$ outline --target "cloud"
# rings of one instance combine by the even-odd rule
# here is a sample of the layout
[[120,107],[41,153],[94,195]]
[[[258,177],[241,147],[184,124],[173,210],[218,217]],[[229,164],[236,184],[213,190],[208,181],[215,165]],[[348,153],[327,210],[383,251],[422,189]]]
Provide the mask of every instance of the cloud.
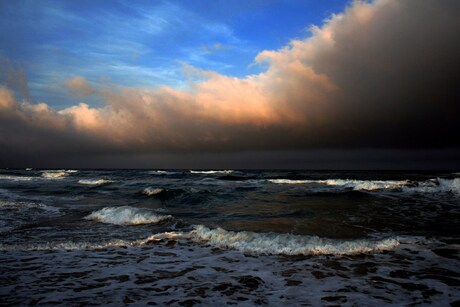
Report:
[[65,81],[65,85],[70,91],[73,95],[80,98],[84,98],[96,93],[96,91],[83,77],[79,76],[76,76],[72,78]]
[[[419,148],[460,148],[460,120],[460,88],[457,83],[460,66],[460,21],[456,12],[460,11],[460,1],[378,0],[372,3],[355,1],[341,14],[332,16],[322,27],[311,27],[311,37],[301,40],[294,40],[280,50],[268,50],[260,52],[255,59],[256,64],[268,66],[265,72],[243,78],[232,77],[187,66],[185,70],[193,79],[189,90],[177,90],[167,86],[152,89],[109,86],[93,87],[81,76],[66,81],[67,87],[81,99],[95,93],[104,99],[106,105],[95,108],[83,102],[57,112],[44,104],[31,104],[16,100],[11,90],[4,86],[0,91],[0,145],[12,152],[31,152],[23,145],[35,137],[47,139],[43,142],[33,142],[39,152],[46,152],[50,147],[55,154],[67,154],[69,150],[83,154],[146,154],[269,150],[338,148],[342,150],[353,148],[388,148],[413,150]],[[5,137],[15,128],[14,138]]]

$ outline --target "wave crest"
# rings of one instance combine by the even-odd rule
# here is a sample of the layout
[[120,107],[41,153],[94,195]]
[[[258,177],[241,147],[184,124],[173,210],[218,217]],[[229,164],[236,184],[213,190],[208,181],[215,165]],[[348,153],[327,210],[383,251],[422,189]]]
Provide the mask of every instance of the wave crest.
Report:
[[210,245],[221,248],[227,248],[239,250],[246,253],[255,254],[273,254],[296,255],[353,255],[365,253],[379,252],[393,249],[399,245],[398,239],[392,238],[381,240],[350,240],[346,241],[321,238],[314,236],[306,236],[287,234],[265,233],[258,233],[243,231],[240,232],[228,231],[221,228],[211,229],[201,225],[197,225],[191,233],[192,240],[198,242],[205,242]]
[[216,170],[200,171],[190,170],[190,173],[195,174],[229,174],[235,172],[232,170]]
[[79,184],[88,185],[101,185],[108,184],[113,182],[112,180],[100,179],[83,179],[78,181]]
[[362,180],[340,179],[313,180],[303,180],[281,179],[269,179],[268,181],[272,183],[279,184],[320,184],[328,186],[340,187],[345,188],[351,188],[354,190],[368,191],[379,190],[391,190],[400,189],[408,184],[409,184],[409,180]]
[[149,196],[156,195],[161,193],[165,190],[161,188],[157,188],[147,187],[149,188],[145,188],[142,193]]
[[132,207],[128,206],[122,206],[120,207],[106,207],[100,210],[92,212],[91,214],[85,217],[85,219],[98,221],[104,223],[119,225],[129,225],[152,224],[156,224],[168,220],[172,220],[174,216],[168,215],[160,215],[149,209]]

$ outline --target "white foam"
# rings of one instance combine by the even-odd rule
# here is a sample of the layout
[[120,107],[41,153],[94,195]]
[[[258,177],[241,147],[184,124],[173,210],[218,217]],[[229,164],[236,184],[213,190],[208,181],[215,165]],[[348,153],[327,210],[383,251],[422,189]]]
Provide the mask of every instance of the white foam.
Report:
[[405,187],[404,186],[403,191],[409,193],[452,193],[460,195],[460,178],[449,179],[437,178],[435,179],[431,179],[427,181],[416,184],[418,185]]
[[160,193],[164,191],[164,190],[160,188],[156,188],[148,187],[149,188],[145,188],[142,193],[149,196],[155,195]]
[[143,208],[139,208],[127,206],[123,206],[119,207],[106,207],[100,210],[93,212],[89,215],[85,217],[85,219],[98,221],[104,223],[119,225],[128,225],[151,224],[156,224],[166,220],[170,220],[174,218],[170,215],[160,215],[151,210]]
[[19,250],[36,251],[61,250],[93,250],[117,247],[139,247],[153,242],[167,239],[176,240],[183,238],[188,238],[187,234],[172,232],[165,232],[150,236],[144,239],[134,240],[114,240],[103,242],[89,242],[85,241],[77,242],[73,241],[57,242],[49,242],[38,244],[32,244],[10,245],[0,243],[0,251],[15,251]]
[[25,176],[6,175],[0,175],[0,180],[20,181],[30,181],[36,179],[35,177]]
[[42,177],[48,179],[61,179],[69,175],[68,174],[66,171],[62,170],[57,170],[55,171],[45,171],[42,173]]
[[381,240],[339,240],[327,239],[314,236],[305,236],[288,234],[266,233],[258,233],[245,231],[239,232],[228,231],[221,228],[211,229],[201,225],[197,225],[191,233],[192,240],[199,242],[204,242],[214,247],[234,249],[247,253],[254,254],[313,255],[350,255],[380,252],[393,249],[399,245],[398,238],[392,238]]
[[115,181],[103,179],[83,179],[78,181],[79,184],[88,185],[101,185],[108,184],[113,182]]
[[155,171],[151,171],[147,172],[150,174],[157,175],[169,175],[176,174],[176,172],[169,171],[159,170],[153,170]]
[[61,179],[69,175],[70,174],[80,172],[77,170],[46,170],[42,172],[42,177],[48,179]]
[[408,180],[362,180],[340,179],[314,180],[301,180],[279,179],[269,179],[268,181],[272,183],[281,184],[320,184],[328,186],[340,187],[345,188],[351,188],[354,190],[362,190],[366,191],[381,190],[391,190],[400,189],[410,183]]
[[190,173],[195,174],[229,174],[235,172],[232,170],[216,170],[200,171],[190,170]]
[[300,180],[282,179],[268,179],[269,182],[277,184],[306,184],[313,183],[317,183],[320,181],[310,180]]

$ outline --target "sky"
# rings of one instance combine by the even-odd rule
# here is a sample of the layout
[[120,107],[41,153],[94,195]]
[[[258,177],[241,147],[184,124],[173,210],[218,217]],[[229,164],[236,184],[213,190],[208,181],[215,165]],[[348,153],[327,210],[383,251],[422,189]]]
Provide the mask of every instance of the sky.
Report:
[[19,1],[0,1],[0,167],[223,168],[384,169],[460,169],[460,58],[460,2],[455,0],[295,1],[256,0],[230,1]]

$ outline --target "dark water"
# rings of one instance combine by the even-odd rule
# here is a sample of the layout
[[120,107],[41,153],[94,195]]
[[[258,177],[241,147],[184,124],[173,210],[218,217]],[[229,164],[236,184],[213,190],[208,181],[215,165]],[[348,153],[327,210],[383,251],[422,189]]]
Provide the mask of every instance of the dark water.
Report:
[[460,280],[459,260],[460,240],[460,172],[404,172],[260,171],[119,170],[0,170],[0,305],[58,304],[133,305],[157,304],[184,305],[203,304],[273,305],[404,304],[448,305],[459,300]]

